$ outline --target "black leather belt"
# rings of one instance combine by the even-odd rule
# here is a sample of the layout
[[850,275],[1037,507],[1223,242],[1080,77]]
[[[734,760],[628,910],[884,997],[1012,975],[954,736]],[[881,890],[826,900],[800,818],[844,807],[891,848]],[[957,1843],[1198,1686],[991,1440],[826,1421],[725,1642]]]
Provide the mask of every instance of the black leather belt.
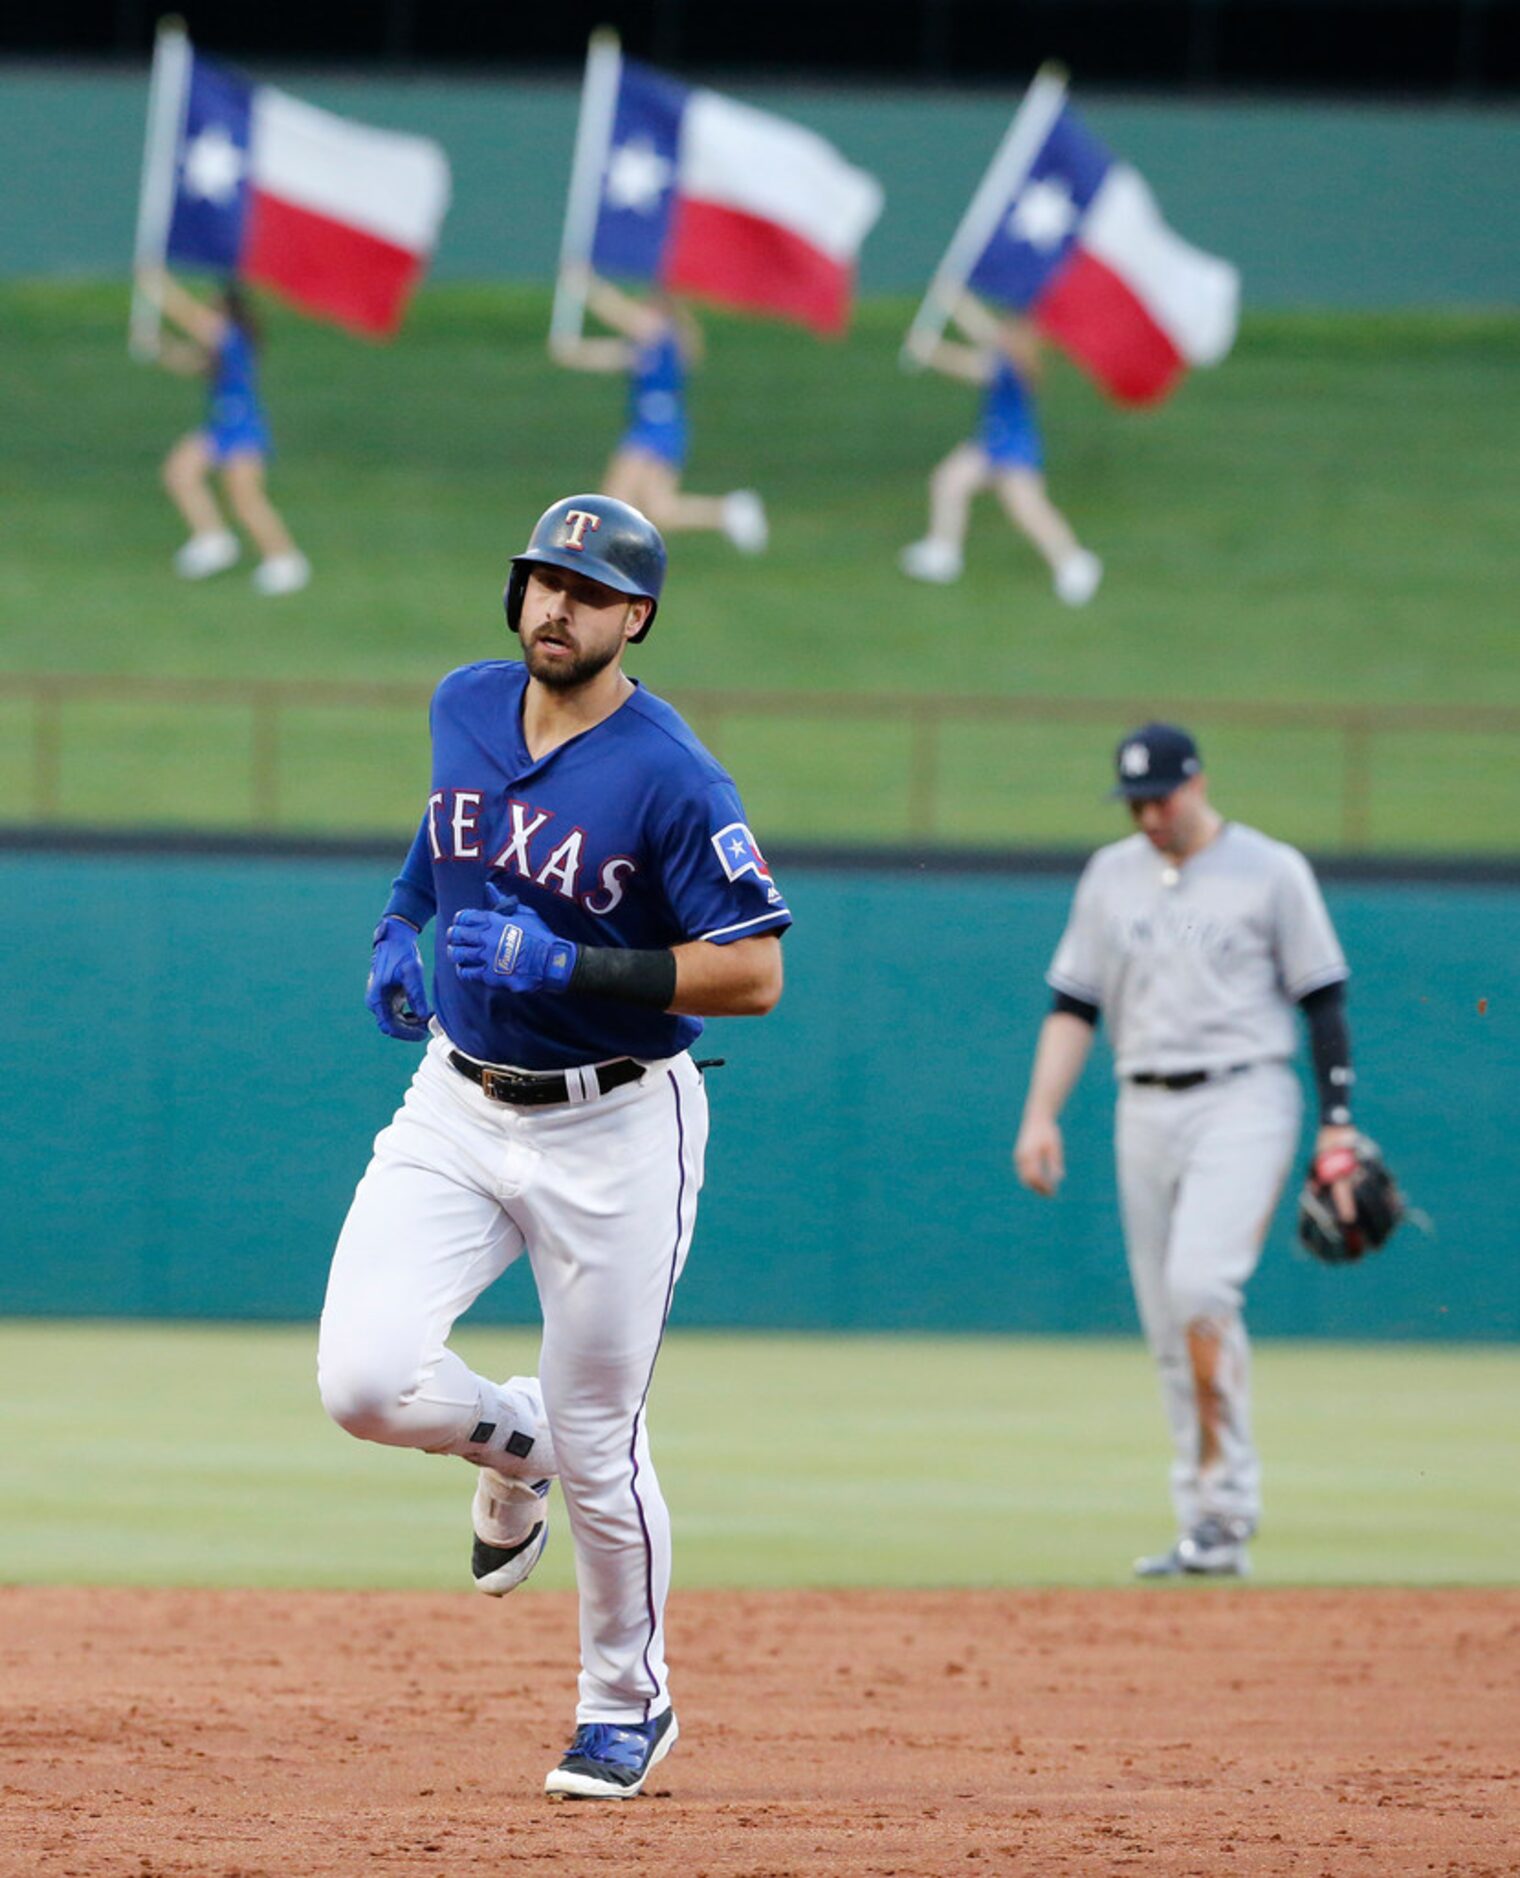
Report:
[[[571,1078],[564,1072],[531,1072],[477,1063],[453,1049],[447,1058],[454,1069],[481,1088],[489,1099],[510,1106],[546,1106],[572,1101]],[[585,1078],[592,1086],[591,1095],[603,1094],[642,1078],[646,1065],[626,1057],[569,1073],[578,1078]]]
[[1206,1069],[1168,1074],[1145,1072],[1132,1074],[1125,1079],[1134,1085],[1161,1087],[1171,1091],[1183,1091],[1211,1081],[1222,1080],[1250,1070],[1253,1066],[1247,1062],[1213,1070]]

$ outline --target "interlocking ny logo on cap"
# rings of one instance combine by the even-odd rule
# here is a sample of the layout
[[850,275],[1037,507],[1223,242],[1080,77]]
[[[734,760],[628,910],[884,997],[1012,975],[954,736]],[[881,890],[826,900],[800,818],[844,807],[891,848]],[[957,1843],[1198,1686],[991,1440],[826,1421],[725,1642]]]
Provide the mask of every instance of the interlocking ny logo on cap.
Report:
[[1126,745],[1121,754],[1120,767],[1123,774],[1130,777],[1143,776],[1150,770],[1150,751],[1146,744],[1137,741]]
[[583,551],[585,547],[584,537],[588,529],[593,532],[600,528],[601,518],[594,513],[578,510],[570,510],[564,518],[565,538],[562,546],[578,551]]

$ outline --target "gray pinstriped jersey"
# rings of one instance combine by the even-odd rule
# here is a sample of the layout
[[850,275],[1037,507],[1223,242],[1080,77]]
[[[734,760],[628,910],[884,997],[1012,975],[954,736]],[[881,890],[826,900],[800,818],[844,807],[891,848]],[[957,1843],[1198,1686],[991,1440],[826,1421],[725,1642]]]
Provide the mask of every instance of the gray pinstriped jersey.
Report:
[[1145,1071],[1166,1074],[1292,1057],[1298,1044],[1293,1005],[1308,992],[1349,976],[1343,954],[1310,866],[1298,851],[1242,824],[1226,822],[1214,841],[1177,868],[1139,833],[1095,852],[1082,873],[1066,928],[1046,977],[1053,988],[1099,1006],[1108,1024],[1119,1077]]

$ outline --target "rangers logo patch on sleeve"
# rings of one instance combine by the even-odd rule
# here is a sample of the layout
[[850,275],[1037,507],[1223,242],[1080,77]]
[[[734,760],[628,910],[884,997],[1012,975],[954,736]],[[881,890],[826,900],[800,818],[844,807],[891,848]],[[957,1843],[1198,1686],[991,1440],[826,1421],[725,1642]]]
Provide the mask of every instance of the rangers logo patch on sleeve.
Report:
[[735,882],[746,874],[754,874],[758,880],[769,883],[771,879],[770,871],[750,830],[741,822],[734,822],[712,835],[711,840],[728,881]]

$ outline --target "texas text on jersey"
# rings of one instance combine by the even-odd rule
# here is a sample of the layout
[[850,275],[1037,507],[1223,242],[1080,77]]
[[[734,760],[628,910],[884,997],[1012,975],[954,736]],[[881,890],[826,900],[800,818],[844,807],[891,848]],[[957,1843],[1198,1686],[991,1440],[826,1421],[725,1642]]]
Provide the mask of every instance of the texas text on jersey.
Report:
[[[487,876],[541,915],[556,934],[580,945],[650,948],[701,938],[718,943],[789,926],[791,917],[748,828],[734,783],[666,703],[641,688],[608,718],[535,761],[525,744],[520,713],[527,668],[513,661],[488,661],[462,668],[442,680],[432,703],[434,770],[426,811],[386,909],[422,927],[433,916],[445,932],[458,909],[480,905]],[[456,971],[441,947],[436,962],[437,1012],[444,1031],[461,1050],[482,1061],[545,1070],[622,1055],[658,1060],[681,1053],[702,1032],[702,1020],[603,999],[524,999],[507,990],[463,993]],[[632,794],[608,787],[612,775],[640,779]]]

